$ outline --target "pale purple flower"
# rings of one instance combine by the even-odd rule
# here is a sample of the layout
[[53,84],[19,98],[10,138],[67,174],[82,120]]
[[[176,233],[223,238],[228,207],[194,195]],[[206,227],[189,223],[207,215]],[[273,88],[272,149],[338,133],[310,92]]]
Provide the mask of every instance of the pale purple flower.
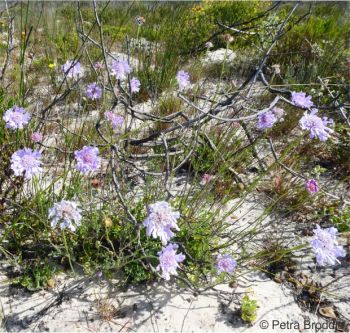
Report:
[[101,98],[102,94],[102,88],[99,86],[98,86],[96,82],[89,84],[86,89],[86,93],[87,97],[93,100],[96,100]]
[[174,234],[171,229],[180,230],[177,224],[177,220],[180,216],[179,212],[173,210],[171,206],[165,201],[159,201],[149,206],[148,211],[148,217],[144,220],[143,225],[147,228],[146,232],[147,236],[151,236],[155,238],[159,237],[164,246],[171,238]]
[[323,119],[315,114],[319,111],[316,109],[312,109],[310,113],[305,112],[303,116],[300,120],[299,123],[302,129],[311,131],[310,132],[310,138],[314,138],[317,137],[322,141],[326,141],[330,136],[330,134],[334,132],[331,128],[327,127],[328,124],[332,124],[333,122],[325,117]]
[[60,227],[63,229],[67,228],[74,232],[79,225],[80,227],[82,217],[80,213],[81,211],[78,206],[76,202],[67,200],[63,200],[57,203],[56,203],[49,209],[49,213],[48,215],[49,219],[52,219],[51,223],[51,227],[55,227],[60,221]]
[[208,183],[213,179],[213,175],[212,175],[205,173],[202,178],[201,183],[203,185],[207,184]]
[[117,60],[113,60],[112,63],[110,73],[115,76],[118,80],[122,80],[126,78],[128,74],[129,74],[132,72],[132,68],[130,66],[127,61],[119,59]]
[[141,84],[139,80],[140,79],[138,79],[134,77],[130,81],[130,87],[131,93],[136,93],[140,91],[140,88]]
[[186,256],[181,253],[177,254],[176,252],[178,247],[178,245],[174,244],[170,244],[165,247],[162,248],[162,251],[158,252],[160,264],[157,266],[157,270],[162,270],[162,276],[166,281],[170,280],[170,275],[177,275],[177,268],[179,267],[179,263],[183,261],[184,261],[185,257]]
[[305,96],[307,95],[303,92],[292,92],[292,102],[297,106],[303,108],[309,108],[313,106],[314,105],[312,101],[311,102],[312,97],[310,96]]
[[33,150],[29,148],[25,148],[15,152],[11,157],[11,168],[16,176],[21,176],[24,172],[24,177],[27,179],[31,179],[35,175],[43,171],[41,167],[42,164],[41,159],[41,152]]
[[65,74],[67,78],[71,78],[76,79],[82,76],[84,72],[84,70],[79,61],[75,60],[74,62],[70,60],[69,60],[63,65],[62,66],[62,70],[64,74]]
[[209,41],[205,43],[205,47],[209,50],[209,49],[214,47],[213,43]]
[[342,246],[338,245],[337,239],[337,235],[338,231],[337,229],[333,227],[322,229],[317,225],[316,229],[313,230],[315,236],[310,243],[315,254],[316,254],[316,258],[317,264],[321,266],[332,265],[339,263],[338,257],[345,257],[346,253]]
[[221,274],[223,272],[227,273],[231,275],[232,275],[237,265],[237,263],[231,256],[227,254],[223,255],[219,254],[217,258],[216,267],[218,275],[219,274]]
[[38,143],[42,141],[43,139],[43,135],[39,132],[33,132],[31,136],[31,141],[34,143]]
[[16,106],[13,106],[13,107],[9,109],[4,113],[3,118],[3,119],[6,123],[6,128],[13,129],[11,130],[19,129],[23,129],[25,125],[29,123],[31,117],[29,113],[26,112],[24,108]]
[[106,113],[105,111],[105,118],[109,121],[110,121],[112,126],[114,130],[123,125],[124,119],[123,117],[111,111],[107,111]]
[[260,130],[262,130],[273,127],[276,121],[277,123],[277,118],[274,113],[270,111],[266,111],[258,116],[258,121],[256,127]]
[[101,69],[103,68],[103,64],[100,62],[96,62],[94,65],[94,67],[96,70]]
[[281,108],[276,107],[272,108],[272,110],[271,110],[276,117],[276,118],[280,120],[284,115],[285,111]]
[[81,150],[77,150],[74,154],[77,162],[76,169],[82,173],[85,174],[87,173],[96,171],[99,167],[101,162],[101,158],[98,156],[99,152],[98,148],[90,146],[84,146]]
[[317,181],[314,179],[309,179],[305,184],[307,192],[312,195],[318,192],[319,190]]
[[184,90],[190,83],[189,76],[188,72],[181,70],[177,73],[176,77],[179,87],[180,90]]

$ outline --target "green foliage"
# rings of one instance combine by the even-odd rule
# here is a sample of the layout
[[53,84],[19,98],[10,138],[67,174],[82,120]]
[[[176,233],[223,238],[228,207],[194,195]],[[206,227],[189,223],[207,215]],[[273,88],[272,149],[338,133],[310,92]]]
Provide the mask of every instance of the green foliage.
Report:
[[256,320],[257,316],[257,310],[259,307],[256,300],[251,299],[248,295],[247,293],[243,298],[241,304],[241,318],[245,321],[251,323],[252,323]]
[[331,207],[326,210],[327,215],[329,215],[329,218],[332,224],[337,228],[339,232],[350,232],[350,207],[349,205],[342,209],[339,209],[335,207]]

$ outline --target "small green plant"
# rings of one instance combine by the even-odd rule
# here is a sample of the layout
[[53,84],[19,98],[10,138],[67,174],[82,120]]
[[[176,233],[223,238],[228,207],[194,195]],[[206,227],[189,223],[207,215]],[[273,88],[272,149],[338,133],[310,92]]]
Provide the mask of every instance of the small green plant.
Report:
[[333,225],[341,232],[349,232],[350,230],[350,206],[347,206],[343,209],[337,209],[336,207],[332,207],[328,209],[328,213],[330,214],[330,220]]
[[251,323],[252,323],[256,320],[257,316],[257,310],[259,307],[256,300],[251,299],[248,295],[247,293],[243,298],[242,300],[241,307],[241,318],[245,321]]

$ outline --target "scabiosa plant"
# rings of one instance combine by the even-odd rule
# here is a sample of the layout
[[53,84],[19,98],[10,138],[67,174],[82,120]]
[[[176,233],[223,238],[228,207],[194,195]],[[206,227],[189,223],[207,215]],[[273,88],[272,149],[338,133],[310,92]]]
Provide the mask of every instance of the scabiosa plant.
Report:
[[140,79],[138,79],[134,77],[130,81],[130,89],[131,93],[136,93],[140,91],[140,88],[141,84],[139,80]]
[[275,107],[271,110],[278,120],[282,120],[283,117],[285,112],[284,109],[276,107]]
[[31,118],[30,114],[26,112],[24,108],[16,106],[13,106],[13,107],[9,109],[5,112],[3,116],[3,120],[6,122],[6,128],[12,129],[13,130],[18,129],[22,129],[25,127],[24,126],[28,124]]
[[273,126],[277,120],[277,118],[273,112],[269,111],[263,113],[258,116],[258,121],[256,127],[260,130],[262,130],[273,127]]
[[51,227],[55,227],[60,221],[60,227],[63,229],[68,229],[74,232],[79,225],[80,227],[82,217],[81,215],[81,211],[78,207],[77,203],[67,200],[63,200],[59,202],[54,204],[49,210],[48,216],[51,220]]
[[186,256],[181,253],[177,254],[176,252],[179,245],[173,244],[166,245],[168,246],[162,248],[162,251],[158,252],[159,258],[159,265],[157,266],[157,270],[162,270],[162,276],[166,281],[170,280],[170,275],[177,275],[177,268],[179,267],[179,263],[183,261],[184,261],[185,257]]
[[231,256],[227,254],[223,255],[219,254],[217,258],[216,267],[218,275],[219,274],[221,274],[223,272],[227,273],[231,275],[232,275],[237,265],[237,263]]
[[106,113],[105,111],[105,117],[111,124],[113,129],[115,130],[119,127],[121,127],[124,121],[124,118],[121,116],[111,111],[107,111]]
[[83,76],[84,70],[79,61],[73,61],[69,60],[63,65],[62,66],[62,70],[63,72],[66,76],[68,78],[76,79]]
[[132,72],[132,68],[130,66],[127,61],[119,59],[117,60],[113,60],[112,63],[110,73],[115,76],[119,80],[124,80],[127,76],[129,74]]
[[311,245],[313,250],[316,255],[317,264],[321,266],[332,265],[339,263],[338,257],[345,257],[346,253],[342,246],[338,245],[337,239],[337,235],[338,231],[337,229],[333,227],[329,228],[321,229],[319,225],[313,230],[315,237],[311,241]]
[[102,96],[102,88],[99,86],[98,86],[96,82],[89,84],[86,89],[86,93],[87,97],[91,99],[92,100],[96,100],[101,98]]
[[303,108],[309,108],[313,106],[314,105],[312,101],[311,102],[312,97],[310,96],[305,96],[307,95],[303,92],[292,92],[292,101],[295,105],[300,107]]
[[42,142],[43,138],[43,135],[39,132],[33,132],[31,136],[31,140],[33,143],[37,143]]
[[147,236],[151,236],[155,238],[159,237],[164,246],[171,238],[174,234],[171,229],[180,230],[177,224],[177,220],[180,216],[180,213],[176,211],[173,211],[172,207],[165,201],[159,201],[149,206],[148,211],[149,212],[148,217],[144,220],[143,225],[147,228],[146,230]]
[[189,76],[188,72],[181,70],[177,73],[176,77],[179,87],[180,90],[184,90],[190,83]]
[[307,192],[312,195],[313,195],[319,191],[318,184],[316,180],[314,179],[311,179],[307,180],[305,184]]
[[41,159],[41,152],[33,150],[29,148],[25,148],[15,152],[11,157],[11,168],[16,176],[21,176],[24,172],[24,177],[27,179],[31,179],[35,175],[43,171],[41,167],[42,164]]
[[330,136],[330,134],[334,132],[331,128],[327,127],[328,124],[332,124],[334,122],[325,117],[323,119],[315,114],[319,111],[316,109],[312,109],[310,113],[305,112],[303,116],[300,120],[299,123],[301,128],[305,130],[309,130],[310,132],[310,138],[313,138],[318,137],[320,141],[326,141]]
[[90,146],[84,146],[81,150],[77,150],[74,154],[77,162],[76,169],[82,173],[85,174],[87,173],[96,171],[99,167],[101,162],[101,158],[98,156],[99,152],[98,148]]

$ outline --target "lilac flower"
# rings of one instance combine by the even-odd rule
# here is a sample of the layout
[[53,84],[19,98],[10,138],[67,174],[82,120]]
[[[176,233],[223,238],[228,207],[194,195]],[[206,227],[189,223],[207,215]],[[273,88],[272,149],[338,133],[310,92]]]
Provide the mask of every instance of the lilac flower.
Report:
[[168,246],[162,248],[162,251],[158,252],[160,264],[157,266],[157,270],[161,269],[162,271],[162,277],[166,280],[170,280],[170,275],[177,275],[177,271],[176,271],[179,266],[180,262],[184,261],[185,257],[186,256],[181,253],[176,255],[176,251],[179,245],[173,244],[166,245]]
[[122,80],[126,78],[128,74],[132,73],[132,69],[128,63],[129,62],[119,59],[117,60],[113,60],[112,62],[110,74],[116,76],[116,77],[118,80]]
[[282,118],[285,112],[282,108],[274,107],[275,108],[271,108],[273,109],[271,110],[278,120]]
[[96,62],[94,65],[94,67],[96,70],[101,69],[103,68],[103,64],[100,62]]
[[95,81],[94,83],[92,83],[87,86],[86,93],[87,97],[93,100],[96,100],[101,98],[102,94],[102,89],[100,86],[99,87]]
[[226,254],[222,256],[220,253],[217,258],[216,266],[217,270],[217,273],[220,274],[223,272],[225,272],[231,275],[234,271],[237,265],[237,263],[230,255]]
[[71,78],[76,79],[82,76],[84,72],[84,70],[79,61],[73,61],[69,60],[63,65],[62,66],[62,70],[64,74],[65,74],[67,78]]
[[308,108],[313,106],[314,105],[312,101],[311,102],[312,97],[310,96],[305,96],[307,95],[303,92],[292,92],[292,102],[297,106],[304,108]]
[[105,111],[105,118],[110,121],[114,130],[121,126],[122,126],[123,122],[124,122],[124,118],[121,116],[111,111],[107,111],[106,113]]
[[180,90],[183,90],[190,84],[189,75],[188,73],[182,70],[181,70],[177,73],[176,77],[179,87]]
[[39,132],[33,132],[31,136],[31,141],[34,143],[38,143],[42,141],[43,139],[43,135]]
[[204,174],[201,181],[201,184],[204,185],[210,182],[213,178],[213,176],[209,174]]
[[177,220],[180,216],[180,213],[176,211],[173,211],[172,207],[165,201],[159,201],[149,206],[148,212],[149,212],[148,217],[144,220],[143,225],[148,228],[146,229],[147,236],[151,236],[155,238],[159,237],[164,246],[171,238],[174,234],[171,229],[180,230],[177,224]]
[[311,179],[307,180],[307,181],[305,185],[308,193],[312,195],[318,192],[319,190],[317,181],[314,179]]
[[274,123],[277,122],[277,119],[274,113],[270,111],[268,111],[263,113],[258,116],[258,121],[257,125],[256,125],[259,130],[262,130],[273,127]]
[[56,227],[57,223],[61,222],[59,226],[63,229],[67,228],[73,232],[76,230],[76,226],[80,225],[82,217],[80,213],[82,213],[75,202],[66,200],[62,200],[61,202],[55,203],[53,207],[49,209],[49,213],[48,215],[49,219],[52,219],[51,223],[51,227]]
[[89,172],[93,172],[97,170],[98,169],[100,165],[101,159],[102,158],[98,157],[99,152],[98,148],[90,146],[84,146],[82,150],[78,151],[78,150],[74,153],[77,163],[76,169],[80,171],[81,173],[85,174]]
[[13,106],[13,107],[9,109],[4,113],[3,118],[3,119],[6,123],[6,128],[13,129],[11,130],[19,129],[23,129],[25,125],[27,125],[28,124],[31,117],[29,113],[26,112],[24,108]]
[[303,116],[300,120],[299,123],[302,129],[311,131],[310,132],[310,138],[313,138],[318,137],[321,141],[325,141],[330,137],[330,133],[331,133],[335,132],[330,128],[326,126],[331,123],[333,122],[325,117],[323,119],[315,114],[319,111],[316,109],[312,109],[310,113],[309,115],[306,111]]
[[24,173],[24,177],[27,179],[31,179],[35,175],[43,171],[41,167],[42,162],[41,161],[41,151],[34,151],[29,148],[25,148],[15,152],[11,157],[11,168],[16,176],[20,176]]
[[140,91],[140,87],[141,85],[140,81],[136,78],[135,77],[130,80],[130,87],[131,93],[136,93]]
[[337,236],[338,230],[333,227],[329,228],[321,229],[318,224],[316,228],[313,231],[315,235],[314,239],[310,242],[314,252],[315,252],[317,264],[321,266],[332,265],[339,263],[338,257],[345,257],[346,253],[342,246],[339,246],[337,242]]

